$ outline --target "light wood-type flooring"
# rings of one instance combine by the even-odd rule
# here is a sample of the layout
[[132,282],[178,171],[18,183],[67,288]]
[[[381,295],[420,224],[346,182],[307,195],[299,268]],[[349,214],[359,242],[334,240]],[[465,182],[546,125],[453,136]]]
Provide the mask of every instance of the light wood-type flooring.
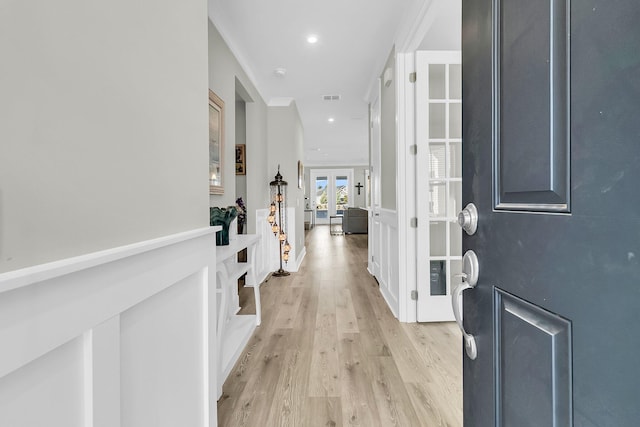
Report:
[[[415,426],[462,426],[461,337],[455,323],[403,324],[395,319],[379,292],[377,281],[367,272],[367,235],[330,236],[327,226],[317,226],[306,234],[307,253],[299,271],[283,278],[270,277],[261,287],[263,319],[225,384],[218,405],[219,427],[240,426],[261,427],[282,426],[305,427],[322,426],[404,427]],[[240,297],[244,312],[253,311],[251,289],[242,289]]]

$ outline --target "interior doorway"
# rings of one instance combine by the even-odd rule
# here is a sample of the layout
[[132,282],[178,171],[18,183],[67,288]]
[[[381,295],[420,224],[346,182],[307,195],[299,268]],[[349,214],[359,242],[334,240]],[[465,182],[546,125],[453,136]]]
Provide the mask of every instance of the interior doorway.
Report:
[[353,169],[312,169],[310,175],[310,200],[316,219],[316,224],[329,224],[329,220],[331,216],[341,216],[350,204],[353,196]]
[[[246,155],[246,101],[236,92],[235,113],[235,133],[236,137],[235,142],[235,175],[236,205],[242,198],[242,204],[246,206],[247,196]],[[244,223],[238,222],[238,233],[247,233],[247,228]]]

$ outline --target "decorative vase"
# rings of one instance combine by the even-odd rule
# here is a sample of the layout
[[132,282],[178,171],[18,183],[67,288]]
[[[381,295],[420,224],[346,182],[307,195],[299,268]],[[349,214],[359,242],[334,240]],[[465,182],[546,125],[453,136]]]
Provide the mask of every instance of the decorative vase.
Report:
[[218,246],[229,245],[229,227],[231,223],[236,217],[238,213],[235,207],[231,206],[227,208],[210,207],[210,226],[214,226],[218,225],[223,227],[221,231],[216,232],[216,245]]

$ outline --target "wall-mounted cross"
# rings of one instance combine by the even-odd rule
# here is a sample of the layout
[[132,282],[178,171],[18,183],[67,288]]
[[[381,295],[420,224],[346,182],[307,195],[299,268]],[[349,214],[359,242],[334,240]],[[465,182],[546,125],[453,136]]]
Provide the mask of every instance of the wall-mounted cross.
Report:
[[356,187],[358,191],[358,195],[362,194],[361,193],[361,188],[363,188],[363,186],[359,181],[358,184],[354,187]]

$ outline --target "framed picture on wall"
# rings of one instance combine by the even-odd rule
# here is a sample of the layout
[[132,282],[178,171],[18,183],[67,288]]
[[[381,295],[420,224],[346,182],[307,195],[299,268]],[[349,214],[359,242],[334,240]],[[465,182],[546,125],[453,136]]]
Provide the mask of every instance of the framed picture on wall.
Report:
[[246,144],[236,144],[235,149],[235,169],[236,175],[246,175],[246,159],[245,154]]
[[303,189],[304,187],[304,172],[303,163],[300,161],[298,161],[298,187],[299,189]]
[[210,194],[224,194],[223,180],[224,160],[224,101],[216,95],[213,91],[209,90],[209,164]]

